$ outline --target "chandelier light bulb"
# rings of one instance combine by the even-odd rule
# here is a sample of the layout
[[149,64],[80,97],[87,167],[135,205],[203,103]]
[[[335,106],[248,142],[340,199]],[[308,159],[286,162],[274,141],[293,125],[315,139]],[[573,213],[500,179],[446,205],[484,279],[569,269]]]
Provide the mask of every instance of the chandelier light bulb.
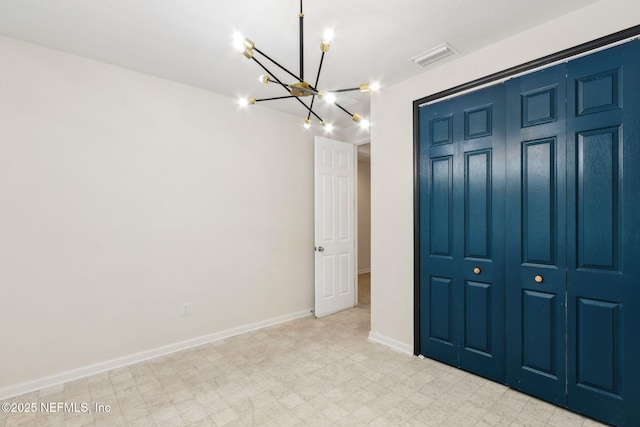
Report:
[[242,107],[246,107],[249,105],[251,105],[256,104],[257,100],[254,98],[241,98],[238,100],[238,104]]
[[360,92],[366,93],[367,92],[378,91],[380,88],[380,84],[376,82],[372,83],[361,84],[359,87]]
[[311,125],[311,120],[307,118],[306,120],[305,118],[304,124],[304,128],[306,129],[310,129]]
[[245,46],[244,42],[245,38],[241,33],[237,32],[234,35],[233,41],[233,45],[234,49],[241,53],[243,53],[245,49]]
[[334,33],[333,29],[329,28],[325,30],[323,34],[322,41],[323,43],[330,44],[332,41],[334,37]]
[[369,120],[365,119],[363,119],[359,122],[359,126],[363,129],[368,129],[370,127],[370,123]]
[[335,94],[333,93],[327,93],[323,95],[323,100],[328,103],[331,104],[335,103],[337,99]]
[[326,132],[331,133],[333,129],[333,125],[329,123],[323,123],[324,129],[325,127]]
[[320,47],[322,52],[328,52],[329,48],[330,48],[331,42],[334,36],[334,33],[332,29],[326,29],[323,34]]
[[267,84],[269,83],[271,78],[270,77],[269,75],[260,75],[259,78],[259,82],[264,83],[262,84]]
[[243,55],[249,59],[253,58],[253,49],[255,46],[254,42],[245,37],[241,33],[237,32],[234,35],[233,48],[239,52],[245,54]]

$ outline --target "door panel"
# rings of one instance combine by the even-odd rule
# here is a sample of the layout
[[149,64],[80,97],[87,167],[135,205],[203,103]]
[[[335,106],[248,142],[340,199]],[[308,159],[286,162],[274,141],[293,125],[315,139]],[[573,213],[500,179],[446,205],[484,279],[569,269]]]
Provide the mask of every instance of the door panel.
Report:
[[432,196],[430,202],[430,208],[431,212],[430,219],[430,242],[431,242],[429,254],[433,256],[440,256],[451,257],[453,246],[452,241],[453,237],[452,218],[453,192],[453,160],[452,156],[431,159],[431,168],[430,193]]
[[429,335],[431,339],[440,341],[448,346],[453,344],[453,321],[452,317],[453,313],[452,288],[452,281],[450,278],[432,277],[429,290],[430,304],[430,328]]
[[621,141],[619,127],[615,127],[577,133],[577,168],[576,172],[577,190],[577,263],[578,267],[617,271],[619,266],[619,238],[620,176],[622,172],[619,163],[619,156]]
[[621,375],[620,364],[620,326],[621,304],[579,298],[577,302],[578,333],[577,340],[577,370],[576,381],[580,386],[591,389],[597,392],[619,396]]
[[492,320],[491,315],[492,311],[491,302],[491,284],[469,281],[465,281],[465,331],[464,348],[469,351],[481,353],[484,357],[491,357],[492,351],[491,344],[491,330]]
[[504,248],[502,227],[504,211],[504,132],[504,89],[500,86],[420,108],[420,163],[425,166],[421,171],[421,254],[421,306],[430,308],[421,313],[421,352],[428,356],[472,372],[502,381],[504,380]]
[[506,280],[507,316],[507,384],[515,388],[556,403],[565,404],[565,388],[566,369],[565,362],[565,283],[566,259],[565,224],[566,194],[564,173],[566,119],[564,102],[565,86],[565,66],[561,65],[507,81],[507,214],[506,218],[507,238]]
[[558,358],[554,356],[563,349],[555,348],[558,341],[557,318],[557,296],[553,294],[529,290],[524,290],[522,297],[522,334],[523,338],[522,347],[522,369],[558,381]]
[[635,41],[570,62],[567,66],[568,85],[567,168],[568,186],[567,239],[574,244],[568,246],[567,290],[568,348],[568,406],[576,410],[615,425],[637,425],[640,421],[640,336],[637,329],[640,324],[640,169],[637,164],[640,159],[640,99],[637,92],[640,79],[640,43]]
[[557,240],[556,229],[556,201],[557,195],[556,176],[555,172],[558,166],[556,160],[556,151],[557,143],[555,138],[533,141],[522,142],[521,182],[522,211],[520,220],[522,237],[522,263],[527,264],[537,264],[554,266],[556,262],[556,244]]
[[492,204],[491,196],[492,170],[490,150],[481,150],[465,153],[465,231],[464,235],[465,241],[465,258],[472,258],[491,259],[491,236],[492,212],[489,208]]

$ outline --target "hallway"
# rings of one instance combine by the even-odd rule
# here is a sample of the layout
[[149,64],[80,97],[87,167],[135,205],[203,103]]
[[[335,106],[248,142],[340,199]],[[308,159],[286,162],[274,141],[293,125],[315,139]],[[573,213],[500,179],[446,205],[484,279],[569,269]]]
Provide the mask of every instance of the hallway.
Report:
[[369,307],[371,303],[371,289],[370,291],[371,280],[370,273],[364,273],[358,275],[358,306]]

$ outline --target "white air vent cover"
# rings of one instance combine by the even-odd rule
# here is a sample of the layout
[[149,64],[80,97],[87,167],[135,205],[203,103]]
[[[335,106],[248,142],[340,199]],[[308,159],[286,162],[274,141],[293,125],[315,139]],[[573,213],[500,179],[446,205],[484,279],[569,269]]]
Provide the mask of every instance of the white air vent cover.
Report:
[[449,44],[445,43],[436,47],[421,53],[410,59],[410,60],[423,67],[456,53],[456,52]]

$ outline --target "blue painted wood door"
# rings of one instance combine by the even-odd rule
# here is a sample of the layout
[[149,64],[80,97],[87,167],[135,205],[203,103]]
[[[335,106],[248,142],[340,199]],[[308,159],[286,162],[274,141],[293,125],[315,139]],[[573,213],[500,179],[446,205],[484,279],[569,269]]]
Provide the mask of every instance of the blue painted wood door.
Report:
[[566,151],[565,64],[507,81],[507,203],[506,208],[507,250],[506,269],[507,329],[507,384],[515,388],[564,406],[566,400],[566,345],[565,341],[566,321],[565,315],[566,265]]
[[421,249],[420,306],[420,344],[421,354],[498,381],[504,382],[504,228],[504,87],[497,86],[420,108],[420,244]]
[[640,425],[640,41],[635,41],[572,61],[567,64],[568,93],[567,100],[567,337],[567,404],[570,408],[612,424],[634,426]]
[[640,425],[640,262],[640,98],[640,42],[635,41],[507,82],[507,245],[506,273],[507,321],[507,385],[615,425]]
[[617,426],[640,426],[640,41],[634,41],[508,81],[501,85],[422,107],[419,112],[420,352],[427,356],[501,382],[538,397]]

